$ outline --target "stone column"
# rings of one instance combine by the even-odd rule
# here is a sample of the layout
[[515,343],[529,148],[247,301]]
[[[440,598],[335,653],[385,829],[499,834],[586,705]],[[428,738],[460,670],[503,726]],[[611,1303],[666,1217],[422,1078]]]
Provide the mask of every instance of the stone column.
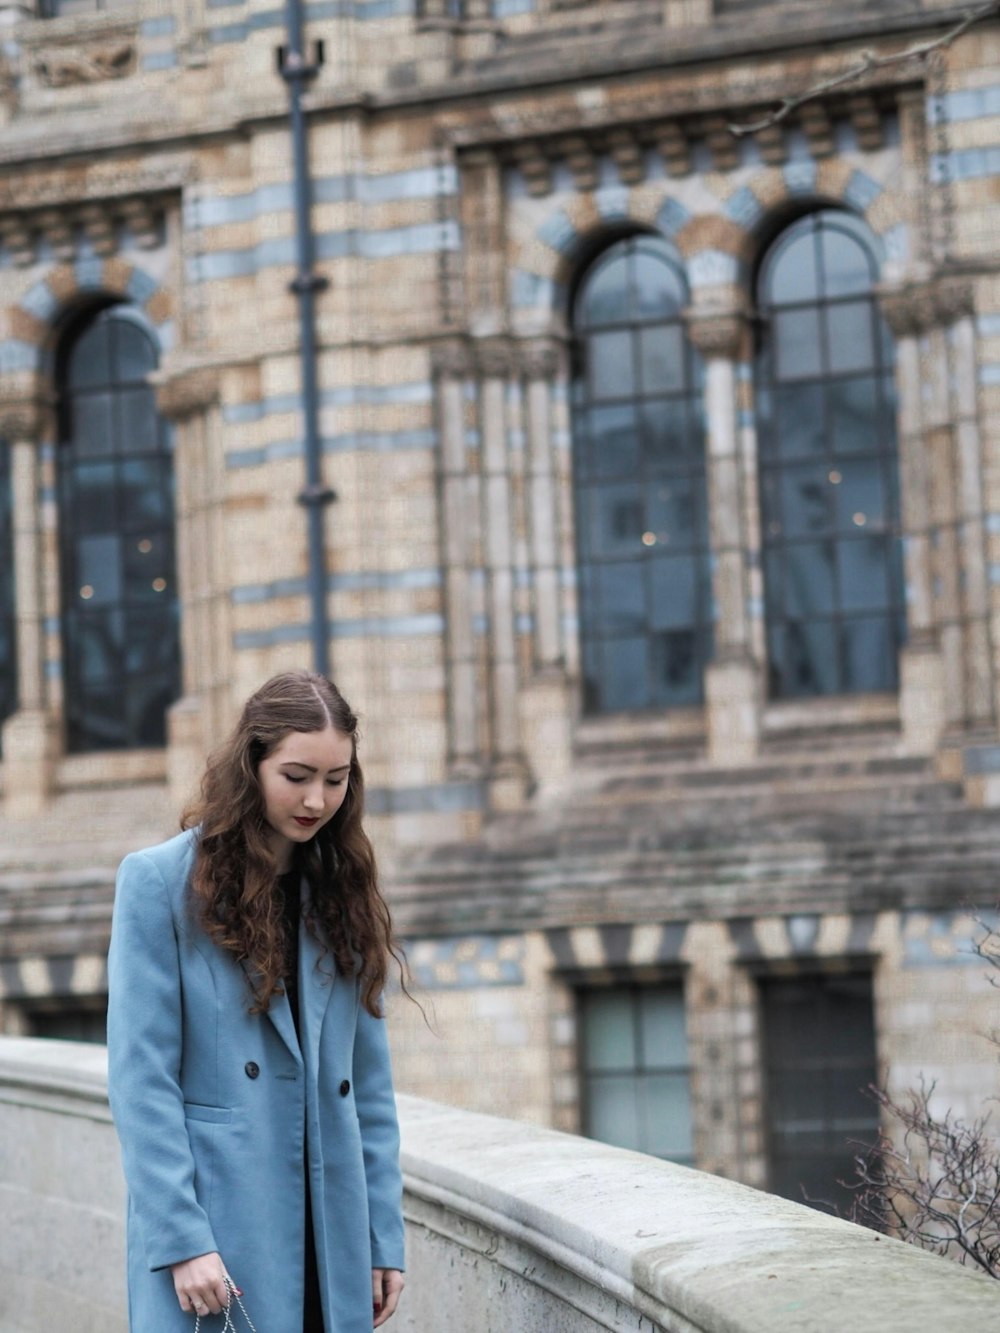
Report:
[[535,779],[565,776],[571,765],[571,721],[574,706],[569,686],[561,611],[560,525],[553,431],[553,397],[556,378],[565,371],[565,350],[555,338],[538,338],[521,343],[518,350],[525,391],[527,460],[526,501],[533,618],[533,673],[526,689],[522,689],[524,744]]
[[961,591],[964,622],[964,677],[965,723],[971,730],[992,730],[995,720],[995,697],[992,660],[982,444],[979,423],[976,343],[973,292],[969,282],[945,279],[937,284],[937,305],[941,319],[948,331],[951,373],[949,377],[955,476],[956,537],[961,570]]
[[230,674],[229,577],[223,518],[225,487],[221,441],[211,431],[220,395],[218,371],[202,367],[167,368],[156,375],[158,412],[171,422],[175,433],[176,553],[180,609],[182,692],[167,714],[167,774],[172,805],[182,807],[194,796],[207,751],[219,740],[222,705]]
[[507,387],[514,369],[510,345],[502,338],[489,338],[475,344],[481,450],[481,482],[483,553],[485,577],[490,723],[490,789],[493,808],[514,808],[522,802],[526,787],[526,771],[522,755],[518,698],[519,678],[514,597],[513,542],[506,406]]
[[749,327],[746,309],[735,307],[693,307],[686,313],[689,337],[705,360],[709,529],[714,558],[713,593],[718,612],[714,658],[705,671],[709,762],[731,767],[752,762],[758,754],[761,733],[762,685],[760,664],[754,659],[748,605],[748,553],[737,413],[737,363],[748,351]]
[[47,697],[45,670],[42,532],[39,504],[39,445],[49,431],[53,417],[41,381],[33,375],[28,382],[0,383],[0,435],[7,439],[11,450],[16,644],[18,684],[18,709],[4,723],[2,741],[5,783],[4,812],[11,817],[29,817],[44,810],[54,786],[56,763],[59,751],[59,727]]
[[900,718],[904,745],[913,754],[933,754],[946,725],[944,668],[935,617],[932,553],[934,521],[931,508],[931,462],[924,430],[920,336],[935,322],[933,294],[925,284],[917,284],[895,289],[883,289],[880,295],[882,311],[896,339],[896,378],[898,402],[898,442],[908,637],[900,656]]
[[453,339],[433,347],[433,370],[437,392],[437,408],[440,443],[440,519],[446,624],[447,698],[449,729],[449,770],[455,778],[475,778],[482,774],[480,713],[476,647],[473,624],[474,536],[478,526],[473,510],[473,488],[467,460],[465,412],[465,390],[472,371],[467,347],[462,340]]

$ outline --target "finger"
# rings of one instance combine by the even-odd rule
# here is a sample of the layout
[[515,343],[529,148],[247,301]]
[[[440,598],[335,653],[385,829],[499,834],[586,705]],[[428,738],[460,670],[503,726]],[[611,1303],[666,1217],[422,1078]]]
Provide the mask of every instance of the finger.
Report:
[[384,1309],[386,1319],[396,1311],[403,1288],[404,1282],[402,1275],[398,1273],[393,1273],[388,1275],[384,1285],[385,1292]]

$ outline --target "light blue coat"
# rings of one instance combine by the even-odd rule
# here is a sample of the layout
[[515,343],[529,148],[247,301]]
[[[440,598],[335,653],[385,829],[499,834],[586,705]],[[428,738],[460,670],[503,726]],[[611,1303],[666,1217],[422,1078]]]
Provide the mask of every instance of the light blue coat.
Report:
[[[194,1317],[178,1307],[169,1265],[216,1250],[244,1295],[244,1306],[259,1333],[302,1333],[306,1141],[326,1333],[372,1333],[371,1268],[404,1266],[397,1123],[384,1021],[372,1018],[360,1003],[357,980],[334,973],[332,958],[303,927],[300,934],[300,1049],[287,996],[272,998],[268,1015],[249,1015],[252,1000],[246,976],[234,957],[215,946],[193,919],[187,897],[196,837],[191,831],[125,858],[118,875],[109,963],[109,1097],[121,1144],[128,1194],[128,1290],[131,1333],[193,1333]],[[223,1326],[219,1316],[201,1320],[205,1333]]]

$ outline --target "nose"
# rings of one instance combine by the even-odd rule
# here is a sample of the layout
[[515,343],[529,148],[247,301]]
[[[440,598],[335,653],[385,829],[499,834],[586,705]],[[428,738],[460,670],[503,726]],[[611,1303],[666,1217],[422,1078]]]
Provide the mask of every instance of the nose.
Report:
[[322,811],[324,805],[322,789],[315,786],[309,786],[304,795],[304,804],[307,809],[315,811]]

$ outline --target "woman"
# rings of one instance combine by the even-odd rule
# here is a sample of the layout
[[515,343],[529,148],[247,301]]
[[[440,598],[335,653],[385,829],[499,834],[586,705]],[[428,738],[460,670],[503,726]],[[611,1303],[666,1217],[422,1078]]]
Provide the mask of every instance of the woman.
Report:
[[275,676],[249,699],[232,737],[207,765],[200,803],[182,821],[187,831],[159,846],[127,856],[119,871],[109,961],[109,1091],[128,1187],[128,1281],[130,1329],[135,1333],[193,1332],[196,1315],[208,1331],[229,1301],[228,1278],[259,1333],[368,1333],[392,1316],[402,1288],[403,1240],[397,1122],[380,997],[393,945],[389,913],[379,891],[372,848],[361,826],[364,786],[357,754],[357,718],[327,678],[302,672]]

